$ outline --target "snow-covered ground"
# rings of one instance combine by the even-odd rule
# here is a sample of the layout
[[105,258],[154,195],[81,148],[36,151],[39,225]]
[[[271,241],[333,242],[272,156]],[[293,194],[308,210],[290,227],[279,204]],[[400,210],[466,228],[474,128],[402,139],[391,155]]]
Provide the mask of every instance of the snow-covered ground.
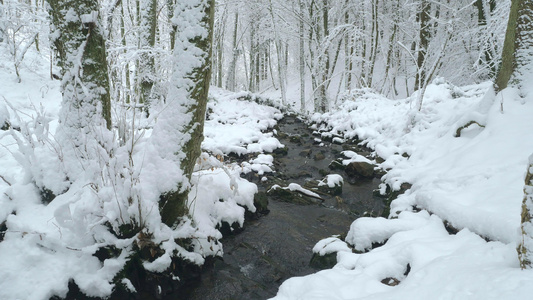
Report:
[[[170,262],[169,253],[177,249],[190,260],[201,263],[206,255],[222,255],[221,234],[216,228],[222,221],[243,224],[245,207],[254,212],[253,196],[257,191],[256,185],[241,178],[239,173],[252,171],[271,172],[272,156],[265,153],[241,165],[225,163],[223,157],[231,151],[249,154],[269,152],[282,145],[271,133],[263,132],[282,116],[278,109],[266,107],[253,102],[236,100],[237,96],[214,89],[209,104],[209,117],[205,125],[204,148],[214,155],[202,154],[193,177],[188,206],[193,219],[174,232],[160,223],[159,214],[153,213],[153,202],[157,203],[161,186],[172,184],[166,175],[172,175],[172,170],[163,164],[155,164],[151,156],[150,140],[152,119],[135,120],[141,129],[131,131],[132,113],[117,103],[113,111],[114,124],[131,128],[124,131],[132,146],[120,144],[110,146],[114,153],[111,160],[88,172],[102,175],[97,182],[88,181],[81,177],[64,179],[60,154],[62,147],[54,138],[61,101],[60,82],[49,78],[48,56],[30,49],[21,67],[22,83],[18,83],[7,51],[0,48],[0,128],[7,120],[15,130],[0,130],[0,224],[5,224],[0,233],[4,239],[0,243],[0,300],[25,299],[45,300],[54,295],[65,296],[71,279],[88,295],[102,297],[109,295],[113,288],[113,279],[125,264],[136,238],[116,238],[107,226],[123,216],[143,216],[146,226],[152,226],[155,242],[161,241],[161,247],[168,252],[144,268],[155,271],[167,269]],[[41,184],[61,194],[67,185],[68,190],[48,204],[41,203],[40,191],[35,184]],[[122,250],[120,255],[101,261],[93,255],[100,247],[112,246]],[[182,251],[171,237],[194,239],[195,253]],[[138,212],[123,203],[139,201]],[[131,283],[125,278],[121,283],[131,288]],[[128,195],[137,195],[137,199],[122,199]],[[81,168],[87,166],[80,160]]]
[[[347,101],[333,112],[313,115],[313,119],[324,133],[342,134],[347,138],[359,138],[385,161],[378,165],[389,171],[382,180],[397,191],[403,183],[412,183],[412,188],[392,202],[390,218],[359,218],[352,224],[346,239],[351,248],[338,239],[331,238],[318,243],[314,251],[322,254],[336,252],[338,263],[334,268],[303,277],[291,278],[283,283],[275,299],[525,299],[533,296],[533,270],[520,270],[516,249],[520,239],[520,217],[525,174],[528,158],[533,153],[533,99],[522,99],[517,91],[510,88],[495,96],[490,83],[456,88],[439,78],[428,87],[421,112],[414,110],[416,95],[404,100],[389,100],[370,91],[354,91]],[[445,227],[445,222],[460,232],[451,235]],[[476,121],[460,131],[459,137],[457,131],[472,121]],[[372,249],[372,243],[384,245]]]
[[[412,183],[412,188],[392,202],[390,218],[360,218],[352,224],[345,243],[337,238],[328,238],[318,243],[314,251],[321,254],[337,252],[338,263],[334,268],[303,277],[289,279],[281,286],[276,299],[528,299],[533,293],[533,271],[519,269],[516,248],[520,238],[520,212],[527,159],[533,151],[533,99],[522,99],[516,90],[510,88],[495,96],[489,83],[455,88],[440,78],[428,87],[421,112],[414,111],[416,95],[404,100],[390,100],[366,90],[354,91],[346,96],[346,101],[332,112],[311,117],[324,133],[342,134],[346,139],[358,137],[385,161],[378,165],[388,171],[383,181],[397,191],[403,183]],[[132,241],[115,239],[98,223],[89,223],[100,208],[83,204],[95,199],[90,185],[76,186],[47,205],[43,204],[32,179],[61,192],[64,182],[57,164],[57,149],[53,139],[61,100],[59,82],[49,79],[48,56],[29,51],[21,67],[21,83],[17,82],[10,55],[3,49],[0,53],[0,128],[7,121],[13,126],[31,133],[29,140],[18,131],[0,131],[0,221],[8,226],[0,234],[6,235],[0,245],[0,299],[47,299],[53,295],[66,295],[69,280],[73,280],[89,295],[106,296],[114,286],[110,282],[126,261],[128,251],[103,263],[92,255],[102,245],[94,236],[127,250]],[[243,223],[244,207],[254,210],[252,199],[257,187],[238,176],[240,172],[270,172],[273,158],[267,153],[282,145],[271,133],[263,132],[282,116],[279,110],[240,100],[246,93],[234,94],[213,88],[208,110],[203,147],[215,156],[203,155],[194,177],[189,207],[197,227],[196,235],[204,254],[222,254],[223,249],[207,242],[213,237],[221,238],[215,227],[221,221]],[[241,165],[220,162],[229,151],[244,154],[268,152]],[[160,179],[145,167],[139,176],[153,179],[142,182],[156,185]],[[349,161],[374,161],[351,152],[344,152]],[[118,105],[114,112],[115,121],[130,120]],[[167,257],[144,267],[155,270],[165,266]],[[151,131],[147,128],[137,147],[146,143]],[[452,235],[446,230],[445,223],[460,231]],[[337,184],[338,178],[328,177],[326,184]],[[152,124],[150,120],[144,120],[141,127]],[[372,244],[384,244],[372,250]],[[143,158],[141,150],[135,158]]]

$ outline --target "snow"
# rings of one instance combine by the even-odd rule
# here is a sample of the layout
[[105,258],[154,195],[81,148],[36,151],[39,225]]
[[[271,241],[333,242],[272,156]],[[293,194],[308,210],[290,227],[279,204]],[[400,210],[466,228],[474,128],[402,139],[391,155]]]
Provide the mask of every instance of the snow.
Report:
[[[415,111],[416,94],[407,99],[389,100],[368,90],[342,104],[337,110],[312,117],[316,124],[327,124],[315,127],[322,133],[359,139],[385,161],[377,165],[389,171],[382,179],[381,191],[385,193],[386,185],[397,191],[402,183],[411,183],[412,187],[392,202],[390,218],[360,218],[353,221],[345,241],[353,251],[346,251],[339,247],[337,254],[337,264],[334,268],[306,276],[292,278],[282,283],[275,300],[295,299],[512,299],[529,298],[533,291],[533,270],[520,270],[516,248],[520,240],[520,219],[521,205],[524,194],[524,175],[533,147],[533,100],[520,98],[520,91],[509,88],[495,96],[490,83],[460,87],[453,86],[440,79],[428,86],[421,110]],[[347,161],[367,159],[346,151]],[[315,253],[333,240],[329,238],[319,242],[315,248]],[[461,131],[460,137],[456,137],[457,130],[471,121],[478,122]],[[381,282],[393,282],[392,277],[401,283],[394,287]],[[447,231],[446,224],[459,231],[455,234]]]
[[[8,49],[0,48],[0,128],[7,120],[14,129],[0,132],[0,221],[8,228],[0,245],[0,299],[48,299],[55,295],[65,297],[71,279],[89,296],[107,297],[114,287],[112,281],[129,259],[134,244],[141,242],[138,236],[120,239],[113,234],[122,219],[139,223],[141,217],[165,253],[152,262],[143,263],[146,270],[159,271],[167,269],[176,250],[185,259],[202,265],[207,255],[223,255],[222,234],[215,228],[224,222],[243,225],[245,208],[254,212],[253,198],[258,186],[240,177],[241,173],[254,171],[261,175],[273,171],[273,157],[267,153],[284,146],[268,130],[283,116],[279,109],[244,100],[249,94],[212,89],[202,146],[204,150],[191,179],[184,187],[192,187],[187,204],[191,214],[176,230],[162,224],[156,206],[161,193],[175,188],[175,183],[184,179],[178,170],[180,158],[170,146],[168,133],[175,130],[175,115],[185,107],[155,107],[152,119],[139,121],[145,129],[130,132],[121,145],[105,134],[96,136],[102,144],[78,152],[58,129],[61,99],[60,82],[48,79],[48,45],[43,41],[40,54],[27,44],[24,60],[20,59],[20,84],[14,71]],[[440,78],[427,87],[420,112],[415,109],[416,93],[407,99],[391,100],[367,89],[350,92],[337,109],[329,113],[312,115],[313,129],[338,143],[357,138],[385,161],[381,163],[345,150],[343,163],[369,162],[389,172],[383,177],[382,192],[388,187],[398,191],[405,182],[413,186],[392,202],[390,218],[359,218],[353,222],[344,242],[338,237],[329,237],[317,243],[312,251],[321,255],[337,253],[337,265],[331,269],[284,281],[275,299],[528,299],[533,293],[533,270],[519,270],[516,247],[520,240],[520,214],[524,191],[524,176],[528,163],[533,164],[533,102],[531,95],[510,87],[495,96],[490,82],[457,88]],[[189,37],[205,33],[203,28],[188,28],[179,35],[176,47],[185,46]],[[120,255],[101,261],[94,256],[96,250],[108,246],[118,248]],[[194,7],[195,14],[177,16],[176,23],[195,22],[201,15],[201,7]],[[341,175],[331,173],[320,184],[333,187],[342,183]],[[320,198],[317,194],[291,182],[285,189]],[[60,195],[48,204],[41,202],[42,187]],[[228,163],[226,157],[231,153],[246,155],[247,161],[240,164]],[[187,251],[174,241],[183,238],[193,239],[194,251]],[[184,134],[170,137],[176,147],[190,137]],[[202,62],[191,58],[183,73]],[[132,281],[120,279],[127,289],[135,290]],[[174,89],[174,97],[183,100],[183,89]],[[396,286],[385,285],[393,278],[401,282]],[[185,1],[180,8],[190,8],[194,3]],[[82,160],[80,154],[92,157],[88,162]],[[448,233],[447,225],[456,229],[457,233]],[[91,137],[82,132],[78,139]],[[122,112],[117,106],[115,118]],[[477,123],[464,128],[471,120]],[[155,116],[160,120],[153,128]],[[106,155],[113,159],[98,159]]]
[[275,190],[279,188],[283,189],[284,190],[295,191],[305,195],[319,199],[321,199],[321,197],[317,194],[309,190],[304,188],[300,185],[296,183],[291,183],[286,187],[282,187],[276,184],[271,187],[270,190]]
[[345,157],[349,158],[342,161],[343,165],[347,165],[353,162],[365,162],[371,164],[375,164],[376,162],[356,153],[357,152],[351,151],[343,151],[342,153]]
[[271,152],[284,146],[273,136],[273,133],[264,133],[268,128],[273,127],[276,123],[283,115],[278,109],[271,107],[266,107],[255,102],[238,100],[244,95],[232,93],[213,87],[211,90],[212,99],[208,102],[208,116],[205,125],[205,137],[202,144],[202,148],[216,155],[226,155],[232,152],[240,155],[252,153]]
[[323,239],[318,242],[313,248],[313,253],[316,253],[322,256],[323,256],[330,253],[347,252],[351,252],[351,248],[343,241],[341,240],[337,237],[331,237],[329,238]]
[[260,154],[256,157],[258,158],[252,159],[249,163],[244,161],[241,165],[243,173],[250,173],[248,172],[253,171],[255,172],[259,175],[264,175],[265,173],[269,173],[274,172],[272,168],[274,159],[272,155],[264,154]]
[[344,182],[343,183],[343,178],[341,175],[337,174],[328,174],[324,180],[321,181],[320,180],[318,185],[321,186],[326,185],[330,188],[334,188],[334,187],[342,185]]
[[[60,82],[49,79],[48,58],[30,48],[20,67],[22,83],[18,83],[6,50],[0,47],[0,117],[18,130],[0,131],[0,224],[5,222],[7,229],[0,247],[0,299],[12,300],[19,299],[45,300],[55,295],[64,297],[68,291],[68,283],[73,280],[86,295],[98,297],[108,297],[114,287],[113,279],[128,261],[134,244],[140,242],[139,236],[118,239],[113,233],[122,222],[140,222],[140,218],[153,235],[152,239],[165,253],[154,261],[143,265],[147,270],[160,271],[167,269],[171,262],[170,257],[178,253],[185,259],[202,265],[207,255],[223,255],[222,234],[216,229],[222,222],[243,224],[245,208],[255,212],[253,201],[258,186],[240,177],[240,173],[254,171],[262,174],[272,172],[273,156],[264,153],[282,146],[272,133],[266,132],[282,115],[279,110],[248,101],[239,100],[226,92],[214,89],[209,105],[212,119],[206,120],[204,149],[212,154],[202,153],[190,182],[191,190],[187,204],[191,215],[190,219],[184,219],[178,228],[173,229],[161,223],[157,207],[160,194],[173,189],[182,175],[176,168],[175,151],[168,147],[169,136],[165,134],[173,125],[162,121],[172,119],[179,107],[153,107],[152,118],[136,120],[137,130],[127,129],[128,133],[120,143],[109,136],[101,135],[102,145],[61,156],[70,145],[59,143],[56,137],[61,100]],[[242,153],[251,156],[247,165],[224,162],[224,156],[230,153],[230,149],[245,149]],[[110,246],[119,250],[118,256],[101,261],[93,255],[98,249]],[[117,104],[113,118],[125,116],[121,125],[132,126],[134,117]],[[59,195],[48,204],[42,203],[40,195],[42,186]],[[174,239],[192,239],[193,252],[182,248]],[[121,279],[122,284],[129,290],[136,289],[128,279]],[[173,140],[179,145],[187,136],[173,136]],[[42,43],[42,53],[48,53],[47,44]]]
[[[437,216],[432,216],[422,227],[397,234],[383,246],[366,254],[355,254],[344,251],[338,252],[338,263],[334,268],[304,277],[293,278],[285,282],[274,299],[461,299],[515,299],[529,296],[532,290],[533,276],[532,271],[521,271],[516,264],[516,252],[513,245],[507,245],[497,242],[487,242],[467,229],[456,235],[448,235]],[[402,281],[398,286],[392,287],[383,284],[379,281],[388,278],[395,278]],[[407,276],[403,275],[407,269],[409,263],[410,271]]]
[[362,218],[352,223],[346,239],[347,242],[354,246],[354,249],[358,251],[363,251],[371,249],[373,243],[382,243],[388,240],[393,235],[399,232],[404,231],[413,230],[426,224],[430,216],[426,211],[415,213],[404,211],[399,215],[397,219],[373,218]]

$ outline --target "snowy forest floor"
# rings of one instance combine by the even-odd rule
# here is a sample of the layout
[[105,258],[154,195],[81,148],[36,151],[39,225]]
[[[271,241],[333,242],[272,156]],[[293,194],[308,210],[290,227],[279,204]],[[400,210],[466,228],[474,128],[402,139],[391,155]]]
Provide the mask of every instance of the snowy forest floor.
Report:
[[416,94],[405,100],[389,100],[368,90],[354,91],[340,107],[332,112],[311,117],[321,132],[357,139],[375,151],[375,155],[383,160],[378,166],[389,171],[383,176],[382,193],[387,191],[386,185],[394,190],[402,190],[402,184],[409,183],[410,188],[391,203],[390,218],[359,218],[352,224],[345,242],[335,239],[328,239],[318,244],[314,251],[322,253],[337,252],[338,263],[333,269],[325,270],[309,276],[287,280],[280,288],[276,300],[287,299],[511,299],[528,298],[533,292],[533,271],[519,269],[516,247],[521,237],[519,229],[521,205],[527,160],[533,149],[533,100],[521,98],[514,90],[508,89],[495,96],[490,83],[461,87],[452,86],[440,78],[428,87],[421,112],[413,109]]
[[[332,237],[318,243],[313,251],[323,254],[337,252],[337,265],[331,269],[285,281],[274,299],[526,299],[533,293],[533,271],[520,271],[515,248],[519,240],[520,210],[527,159],[533,148],[533,99],[523,99],[511,88],[495,96],[489,83],[456,88],[439,78],[428,88],[421,111],[413,110],[416,95],[406,99],[389,100],[368,90],[357,90],[346,96],[342,105],[328,113],[313,115],[310,119],[315,124],[312,128],[324,137],[339,136],[345,141],[356,140],[373,150],[371,159],[349,152],[345,153],[346,163],[368,159],[387,172],[383,177],[382,192],[387,193],[386,186],[398,191],[408,182],[411,188],[391,203],[391,213],[389,219],[364,217],[354,220],[345,241]],[[54,295],[65,296],[71,278],[83,289],[103,294],[111,287],[105,284],[114,273],[112,265],[103,265],[94,258],[89,247],[73,250],[71,246],[77,236],[63,234],[55,220],[59,204],[42,205],[39,193],[27,179],[21,157],[21,150],[10,132],[2,131],[0,155],[0,221],[3,225],[0,247],[0,299],[47,299]],[[273,133],[266,132],[283,116],[278,109],[237,99],[247,93],[233,94],[214,89],[211,95],[219,100],[210,102],[210,122],[206,123],[204,149],[215,155],[242,154],[270,152],[283,146]],[[48,80],[46,60],[29,54],[21,71],[22,82],[17,84],[8,57],[0,58],[0,91],[3,102],[0,106],[0,126],[7,120],[15,128],[27,124],[35,130],[54,133],[61,97],[58,81]],[[251,207],[250,196],[257,191],[254,185],[237,176],[243,172],[267,173],[273,164],[271,155],[259,155],[247,162],[204,171],[197,177],[195,194],[207,202],[195,201],[196,220],[207,233],[220,221],[243,223],[244,211],[241,206]],[[230,188],[228,173],[238,179],[241,195],[236,195]],[[47,157],[36,152],[36,166],[46,166]],[[227,200],[224,204],[217,202],[221,197]]]

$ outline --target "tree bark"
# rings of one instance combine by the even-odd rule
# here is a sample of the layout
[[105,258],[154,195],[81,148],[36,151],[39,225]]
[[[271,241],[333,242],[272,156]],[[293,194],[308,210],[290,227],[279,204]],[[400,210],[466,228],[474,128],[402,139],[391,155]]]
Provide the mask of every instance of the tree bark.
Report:
[[281,40],[279,36],[279,33],[277,29],[272,0],[270,0],[270,7],[269,7],[274,34],[276,50],[277,58],[277,64],[278,74],[281,96],[281,103],[284,104],[286,103],[286,74],[283,61],[284,61]]
[[52,18],[52,31],[56,37],[52,42],[59,56],[58,64],[61,68],[63,101],[60,121],[63,126],[76,130],[102,125],[110,129],[111,124],[110,91],[106,55],[105,40],[100,27],[99,6],[97,1],[89,0],[49,0],[50,7],[49,12]]
[[420,11],[418,15],[419,25],[420,26],[419,33],[419,39],[417,59],[417,73],[415,79],[415,91],[421,88],[422,81],[426,80],[425,79],[425,72],[424,67],[426,56],[427,49],[429,45],[430,31],[430,27],[429,23],[430,19],[430,2],[427,0],[422,0],[420,5]]
[[[179,219],[188,213],[186,203],[190,186],[190,179],[196,162],[201,153],[201,146],[211,72],[211,64],[213,29],[215,4],[215,0],[198,0],[185,3],[177,3],[175,14],[177,28],[176,43],[174,50],[175,64],[168,99],[170,103],[167,109],[160,118],[154,129],[155,143],[162,143],[158,146],[166,146],[171,145],[176,148],[163,153],[164,156],[174,156],[174,160],[178,163],[184,177],[182,182],[178,182],[175,189],[161,196],[160,209],[162,221],[169,226],[174,226]],[[195,32],[195,36],[191,38],[191,32]]]
[[533,0],[512,0],[511,6],[506,34],[502,54],[502,61],[495,82],[495,90],[500,91],[504,89],[510,84],[516,85],[520,87],[522,84],[522,76],[531,71],[531,66],[532,61],[531,54],[531,50],[533,46],[533,25],[531,21],[533,17]]
[[[352,55],[353,57],[354,47],[352,37],[352,33],[346,31],[344,39],[345,70],[346,77],[345,78],[345,90],[351,90],[353,64],[353,60]],[[349,0],[346,0],[345,3],[344,24],[347,25],[350,23],[349,6]]]
[[167,0],[167,9],[168,19],[171,24],[171,29],[169,34],[170,36],[170,49],[172,50],[174,49],[176,36],[177,27],[172,21],[172,19],[174,15],[175,5],[175,1],[177,0]]
[[226,84],[226,89],[230,91],[235,91],[236,87],[236,69],[237,61],[239,54],[239,52],[237,42],[238,25],[239,21],[239,16],[238,12],[235,12],[235,21],[233,33],[232,54],[232,59],[231,61],[227,79]]
[[153,90],[156,74],[154,52],[154,48],[156,40],[157,18],[157,0],[141,0],[140,9],[140,26],[141,30],[140,37],[139,46],[141,53],[139,60],[139,70],[138,72],[140,88],[140,103],[144,104],[146,113],[149,113],[149,108],[151,104],[157,97],[154,95]]
[[372,87],[373,78],[378,48],[379,37],[378,8],[378,0],[372,0],[372,29],[371,34],[372,40],[370,52],[369,65],[370,63],[367,79],[367,83],[369,87]]
[[300,84],[300,109],[302,113],[306,113],[305,89],[305,43],[304,12],[304,5],[303,0],[299,0],[299,25],[299,62]]
[[521,221],[521,228],[522,238],[517,249],[520,265],[522,269],[528,269],[532,268],[533,252],[533,177],[533,154],[529,160],[528,166],[525,179],[524,196],[522,204]]

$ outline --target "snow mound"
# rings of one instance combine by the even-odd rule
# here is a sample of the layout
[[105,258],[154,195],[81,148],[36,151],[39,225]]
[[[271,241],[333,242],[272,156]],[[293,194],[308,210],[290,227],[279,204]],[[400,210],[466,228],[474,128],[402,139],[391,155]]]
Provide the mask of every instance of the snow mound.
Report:
[[204,132],[205,137],[202,144],[202,148],[216,155],[226,155],[233,153],[240,155],[251,153],[271,152],[278,148],[284,147],[273,135],[271,132],[267,133],[266,130],[274,126],[277,122],[283,116],[279,109],[272,107],[261,105],[255,102],[243,100],[239,100],[239,94],[231,93],[214,87],[211,93],[212,97],[208,104],[208,116],[205,123]]

